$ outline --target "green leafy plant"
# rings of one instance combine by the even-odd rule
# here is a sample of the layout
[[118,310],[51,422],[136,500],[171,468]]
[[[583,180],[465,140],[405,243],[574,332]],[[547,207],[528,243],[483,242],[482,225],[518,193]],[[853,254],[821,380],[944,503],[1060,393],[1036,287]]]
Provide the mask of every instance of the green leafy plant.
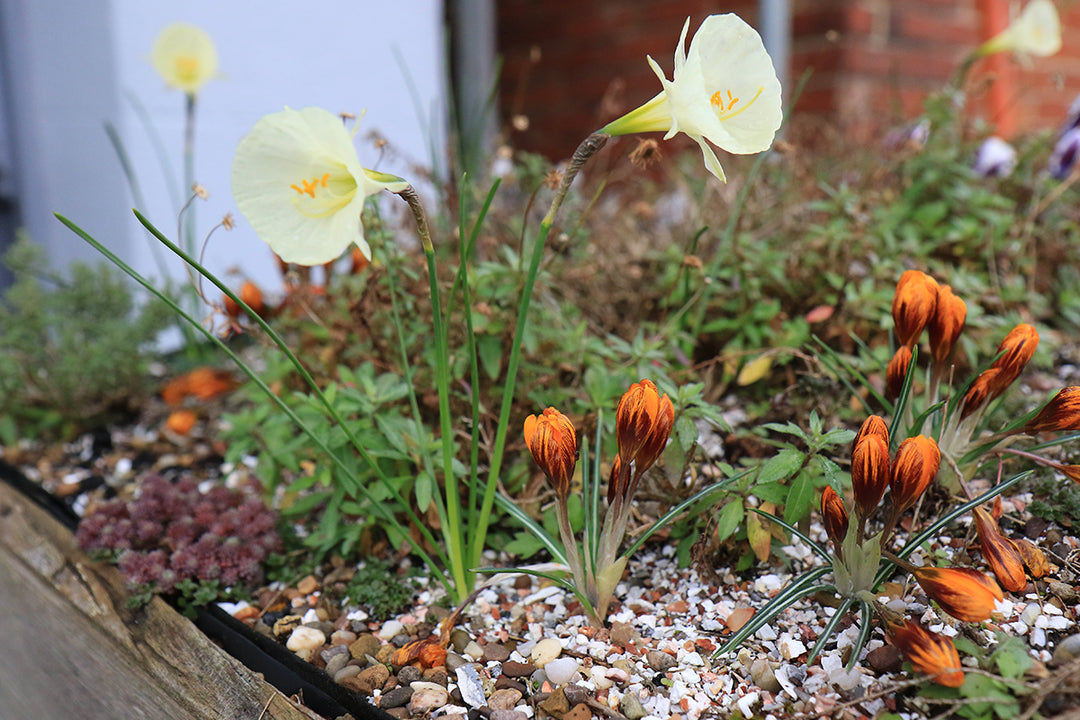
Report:
[[0,441],[13,445],[19,436],[50,434],[65,437],[94,423],[127,411],[149,390],[148,365],[153,357],[154,341],[169,317],[167,310],[156,304],[140,304],[122,275],[103,262],[95,267],[75,261],[64,278],[48,271],[44,251],[24,236],[8,252],[3,259],[17,277],[0,302],[0,430]]

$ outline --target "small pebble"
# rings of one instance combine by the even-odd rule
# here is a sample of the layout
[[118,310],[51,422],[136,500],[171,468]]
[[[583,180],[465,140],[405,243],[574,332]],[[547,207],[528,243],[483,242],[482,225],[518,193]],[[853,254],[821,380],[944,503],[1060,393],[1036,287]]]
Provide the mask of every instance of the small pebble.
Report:
[[375,664],[363,670],[357,675],[355,679],[362,693],[369,695],[376,689],[381,689],[389,678],[390,673],[386,666],[381,664]]
[[342,629],[332,633],[330,637],[330,641],[332,645],[343,645],[347,646],[356,641],[358,636],[351,631]]
[[345,665],[345,666],[333,674],[334,681],[339,684],[343,684],[346,679],[355,677],[362,671],[361,667],[354,665]]
[[1075,634],[1061,640],[1056,647],[1053,654],[1053,661],[1056,663],[1062,663],[1070,661],[1080,656],[1080,634]]
[[457,668],[455,672],[459,690],[463,700],[468,707],[479,708],[486,704],[484,689],[478,672],[475,666],[468,664]]
[[484,654],[483,648],[479,644],[474,641],[470,641],[462,651],[462,655],[467,657],[471,660],[475,661],[483,658]]
[[487,701],[487,705],[492,711],[501,710],[512,710],[521,700],[523,696],[522,692],[516,689],[510,688],[496,689],[495,691]]
[[658,672],[664,672],[676,666],[677,662],[676,658],[666,653],[655,650],[649,650],[646,654],[646,660],[650,668]]
[[[504,676],[511,678],[529,677],[537,669],[532,663],[509,660],[502,664],[502,672]],[[447,666],[449,670],[449,654]]]
[[362,658],[368,655],[374,656],[378,651],[381,644],[378,638],[371,634],[362,634],[357,637],[356,640],[348,645],[349,653],[355,658]]
[[319,588],[317,580],[312,575],[308,575],[298,582],[297,589],[301,594],[306,595],[310,594]]
[[629,720],[639,720],[647,715],[647,711],[644,708],[641,702],[635,693],[629,692],[624,694],[620,700],[619,707],[620,712]]
[[448,652],[444,662],[447,671],[452,672],[465,665],[468,664],[469,660],[454,652]]
[[529,720],[529,716],[525,712],[513,710],[492,709],[490,716],[490,720]]
[[577,659],[570,657],[564,657],[552,660],[544,665],[543,668],[550,682],[554,685],[564,685],[570,682],[577,673],[580,665]]
[[395,620],[391,620],[384,623],[378,634],[378,637],[384,640],[389,641],[404,631],[404,625],[399,621]]
[[504,645],[497,643],[489,643],[483,647],[483,660],[486,662],[503,662],[509,659],[510,655],[510,651]]
[[286,646],[290,651],[297,652],[304,650],[310,651],[323,645],[326,641],[326,637],[324,633],[317,629],[305,626],[298,626],[292,631],[286,644]]
[[542,668],[549,662],[559,657],[562,652],[562,646],[558,639],[552,638],[545,638],[537,643],[531,651],[530,656],[533,665],[537,668]]
[[406,685],[403,685],[392,689],[381,696],[379,706],[384,709],[397,708],[406,705],[411,699],[414,694],[414,689]]
[[425,684],[422,689],[415,690],[408,702],[408,712],[412,715],[423,715],[428,713],[447,704],[449,700],[449,694],[445,689]]
[[421,680],[422,676],[422,671],[418,668],[414,666],[404,666],[397,673],[397,678],[400,684],[405,685],[409,685],[413,682]]
[[761,689],[775,694],[780,691],[781,687],[768,660],[764,658],[757,658],[752,663],[750,669],[750,675],[756,685]]
[[563,715],[562,720],[590,720],[592,713],[587,704],[581,703],[573,706],[568,712]]
[[332,677],[335,677],[336,673],[345,667],[349,659],[350,659],[347,653],[336,655],[329,659],[325,667],[325,672]]

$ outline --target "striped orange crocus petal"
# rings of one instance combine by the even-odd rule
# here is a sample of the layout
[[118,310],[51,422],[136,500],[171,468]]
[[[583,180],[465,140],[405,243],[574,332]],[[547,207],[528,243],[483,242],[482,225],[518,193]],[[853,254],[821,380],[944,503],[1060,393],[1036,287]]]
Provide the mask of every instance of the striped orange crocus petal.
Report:
[[882,438],[888,447],[889,443],[889,434],[888,427],[885,421],[882,417],[876,415],[872,415],[867,417],[860,427],[852,443],[852,453],[854,453],[855,449],[864,438],[869,435],[876,435]]
[[961,419],[965,418],[981,407],[995,396],[993,392],[999,383],[998,378],[1001,374],[1001,369],[991,367],[981,373],[969,387],[962,400],[962,405]]
[[644,441],[635,459],[635,473],[639,475],[653,465],[663,452],[666,446],[673,427],[674,417],[674,406],[666,392],[658,401],[656,414]]
[[619,454],[624,465],[629,465],[636,457],[647,441],[655,423],[660,410],[660,396],[654,383],[647,379],[643,379],[629,388],[621,398],[616,413],[616,432]]
[[995,607],[995,601],[1003,600],[1003,594],[999,586],[993,579],[981,572],[968,568],[947,568],[925,567],[914,570],[916,579],[925,592],[948,614],[959,620],[967,622],[979,622],[988,620]]
[[570,485],[577,459],[577,442],[575,428],[569,419],[555,408],[549,407],[540,415],[531,415],[526,418],[524,425],[524,434],[527,445],[535,461],[552,481],[560,498],[568,497]]
[[863,518],[869,516],[878,505],[889,483],[890,477],[890,464],[888,442],[878,434],[864,436],[855,449],[852,455],[851,473],[856,509]]
[[886,370],[886,397],[890,400],[894,400],[899,397],[912,359],[912,352],[909,346],[900,346],[888,364]]
[[848,514],[842,499],[831,486],[826,486],[822,494],[822,504],[821,509],[826,530],[828,536],[839,551],[847,534],[849,523]]
[[956,342],[964,327],[966,320],[966,305],[962,299],[956,296],[948,285],[941,285],[938,290],[937,298],[934,315],[929,324],[929,339],[931,351],[936,364],[943,365],[951,355]]
[[1031,434],[1041,432],[1064,431],[1071,431],[1080,430],[1080,387],[1072,386],[1061,389],[1024,428],[1025,432]]
[[897,284],[892,305],[892,313],[898,345],[910,348],[917,342],[920,335],[935,313],[938,290],[938,283],[927,274],[916,270],[908,270],[902,274]]
[[995,379],[991,386],[992,399],[1003,393],[1007,388],[1021,373],[1036,351],[1039,341],[1039,335],[1035,328],[1029,324],[1023,323],[1013,328],[1002,341],[997,349],[997,354],[1004,353],[994,361],[991,367],[998,368],[1001,372]]
[[1030,573],[1035,578],[1042,578],[1052,570],[1044,552],[1024,537],[1013,540],[1014,545],[1022,558]]
[[907,620],[902,624],[890,624],[887,628],[887,633],[892,643],[912,665],[915,670],[932,676],[935,683],[949,687],[960,687],[964,682],[964,675],[957,650],[950,639],[926,629],[915,621]]
[[889,483],[892,495],[892,502],[896,512],[901,513],[914,505],[937,475],[940,465],[940,451],[935,441],[931,438],[920,435],[903,441],[898,449],[891,470]]
[[1027,578],[1025,574],[1022,557],[1013,542],[1002,534],[998,525],[990,513],[981,507],[973,509],[973,516],[980,543],[982,553],[1001,586],[1013,593],[1022,591],[1027,585]]

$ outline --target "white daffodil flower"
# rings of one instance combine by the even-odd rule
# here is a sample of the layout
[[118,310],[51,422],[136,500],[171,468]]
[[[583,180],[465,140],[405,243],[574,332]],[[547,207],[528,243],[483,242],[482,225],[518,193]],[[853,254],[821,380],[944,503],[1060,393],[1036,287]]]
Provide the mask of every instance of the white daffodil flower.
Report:
[[182,23],[176,23],[168,26],[161,31],[155,40],[150,57],[155,68],[169,86],[179,89],[193,96],[211,79],[217,74],[218,59],[214,43],[205,31],[194,25]]
[[675,55],[673,76],[670,82],[652,56],[647,60],[661,82],[663,90],[649,102],[606,126],[600,131],[612,136],[643,132],[666,131],[665,141],[681,131],[699,143],[708,170],[721,181],[726,181],[722,167],[707,140],[728,152],[736,154],[758,153],[768,149],[782,120],[780,84],[770,58],[757,32],[735,14],[707,16],[693,38],[687,54],[685,44],[689,28],[689,17],[684,25]]
[[1051,0],[1032,0],[1015,20],[1004,30],[980,46],[976,52],[977,57],[1002,52],[1011,52],[1021,57],[1033,56],[1042,57],[1050,56],[1058,52],[1062,47],[1060,18],[1057,9]]
[[398,177],[365,169],[360,165],[352,139],[354,134],[347,131],[340,117],[320,108],[311,107],[300,110],[290,109],[264,116],[241,141],[233,161],[231,177],[233,193],[238,208],[262,239],[286,262],[307,265],[323,264],[339,257],[354,242],[370,261],[371,250],[363,235],[361,216],[365,198],[384,190],[399,192],[409,185]]

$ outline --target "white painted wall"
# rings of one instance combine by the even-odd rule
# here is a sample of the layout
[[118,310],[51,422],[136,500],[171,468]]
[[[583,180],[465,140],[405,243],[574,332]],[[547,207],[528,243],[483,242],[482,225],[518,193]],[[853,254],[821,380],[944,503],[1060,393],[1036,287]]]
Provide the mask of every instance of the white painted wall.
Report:
[[[59,264],[73,257],[93,257],[82,242],[51,217],[53,210],[68,215],[145,273],[159,275],[146,234],[130,214],[133,201],[102,127],[106,121],[115,124],[125,142],[147,199],[143,211],[163,230],[175,238],[176,213],[154,147],[126,94],[133,94],[148,111],[168,153],[177,185],[182,176],[183,93],[166,88],[148,60],[153,41],[161,27],[178,20],[202,26],[216,42],[222,77],[208,84],[199,97],[196,137],[196,179],[210,191],[210,201],[195,203],[200,237],[230,211],[239,223],[233,232],[216,232],[205,256],[215,273],[239,265],[247,275],[273,283],[277,275],[272,256],[235,209],[228,180],[234,147],[260,116],[286,107],[321,106],[332,111],[368,112],[356,140],[362,164],[415,178],[407,163],[430,166],[433,150],[440,156],[445,141],[443,92],[444,64],[441,0],[324,0],[318,3],[288,1],[188,0],[182,3],[151,0],[0,0],[5,70],[9,79],[9,131],[14,136],[16,176],[23,223]],[[397,157],[381,156],[363,137],[374,128],[389,140]],[[179,278],[179,265],[169,259]]]

